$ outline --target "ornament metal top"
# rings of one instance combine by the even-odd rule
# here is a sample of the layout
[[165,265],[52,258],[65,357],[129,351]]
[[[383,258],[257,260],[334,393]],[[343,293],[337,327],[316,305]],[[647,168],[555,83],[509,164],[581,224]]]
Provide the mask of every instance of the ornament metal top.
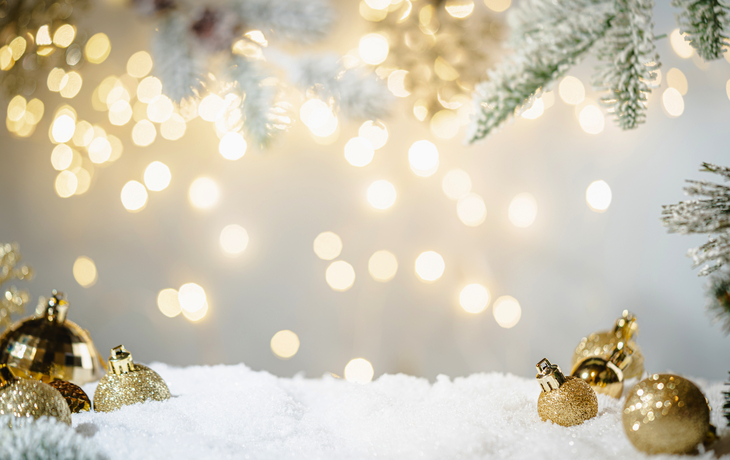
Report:
[[627,325],[631,336],[627,341],[633,351],[632,357],[632,361],[624,371],[624,378],[628,379],[633,378],[640,378],[644,372],[644,359],[643,355],[635,342],[635,338],[639,331],[635,315],[624,309],[622,316],[616,320],[613,330],[596,332],[586,337],[582,338],[575,350],[571,360],[571,366],[575,366],[581,361],[591,357],[607,357],[616,346],[618,342],[623,340],[622,332]]
[[598,401],[595,393],[585,381],[571,376],[565,376],[558,365],[552,364],[546,359],[542,359],[536,366],[538,372],[536,377],[542,389],[538,399],[537,407],[540,418],[544,421],[549,420],[559,425],[568,427],[580,424],[587,420],[596,416],[598,409]]
[[70,381],[78,386],[97,380],[104,374],[105,366],[98,353],[88,332],[66,318],[69,305],[63,294],[54,290],[52,296],[47,300],[41,298],[35,316],[18,322],[3,333],[0,337],[0,363],[26,372],[33,377],[48,382],[55,379]]

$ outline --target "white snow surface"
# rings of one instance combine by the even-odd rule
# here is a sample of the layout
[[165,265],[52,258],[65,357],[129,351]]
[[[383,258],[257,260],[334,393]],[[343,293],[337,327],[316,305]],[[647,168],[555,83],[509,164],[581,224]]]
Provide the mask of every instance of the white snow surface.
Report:
[[[384,375],[366,385],[348,382],[328,375],[320,379],[281,378],[240,365],[199,366],[182,368],[152,363],[152,367],[165,379],[173,395],[171,400],[133,405],[112,413],[94,413],[74,414],[73,422],[75,429],[103,447],[110,459],[373,459],[593,459],[678,458],[669,456],[647,456],[635,450],[624,435],[621,420],[623,401],[600,395],[598,416],[576,427],[566,428],[539,420],[536,404],[540,389],[535,380],[497,373],[484,373],[452,379],[442,375],[434,382],[406,375]],[[711,419],[721,435],[730,435],[722,415],[723,383],[691,379],[704,391],[713,409]],[[709,459],[730,451],[730,436],[725,436],[712,450],[693,458]],[[84,390],[92,397],[96,383],[84,385]]]

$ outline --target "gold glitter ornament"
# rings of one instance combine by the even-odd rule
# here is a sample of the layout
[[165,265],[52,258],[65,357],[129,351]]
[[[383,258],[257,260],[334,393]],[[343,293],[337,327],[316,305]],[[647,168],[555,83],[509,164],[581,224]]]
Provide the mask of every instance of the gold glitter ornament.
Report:
[[630,364],[632,351],[631,348],[624,346],[623,341],[619,343],[608,358],[595,357],[587,358],[576,365],[572,370],[571,375],[581,379],[588,383],[596,393],[605,394],[615,398],[620,398],[623,391],[623,385],[624,377],[623,370]]
[[537,407],[538,413],[542,421],[549,420],[559,425],[567,427],[577,425],[597,415],[598,405],[596,394],[585,381],[571,376],[565,377],[559,366],[550,363],[547,359],[542,359],[536,366],[538,372],[536,378],[541,386],[542,391],[538,398]]
[[[632,357],[632,361],[624,371],[624,379],[639,378],[644,374],[644,359],[643,355],[635,342],[635,337],[638,332],[638,326],[635,316],[626,310],[624,310],[621,318],[617,319],[613,330],[596,332],[588,336],[583,338],[576,348],[571,360],[571,366],[574,366],[581,361],[591,357],[606,357],[615,347],[619,341],[626,341],[633,351]],[[622,331],[627,328],[630,335],[627,341]]]
[[102,412],[109,412],[117,410],[126,405],[145,402],[149,400],[162,401],[170,398],[170,392],[164,380],[154,371],[142,365],[134,363],[131,354],[121,345],[112,349],[109,361],[109,373],[102,378],[96,388],[94,396],[94,410]]
[[26,379],[18,379],[6,365],[0,365],[0,415],[13,415],[17,417],[32,417],[36,419],[44,416],[53,417],[66,424],[71,424],[71,412],[62,395],[55,389],[49,385],[36,380]]
[[714,428],[709,422],[710,408],[706,398],[698,387],[690,381],[677,375],[667,374],[655,374],[636,384],[631,390],[624,405],[622,417],[624,429],[631,443],[640,451],[651,454],[680,454],[693,452],[700,443],[713,441],[714,437]]
[[66,380],[78,385],[82,385],[97,380],[104,374],[105,366],[98,353],[88,332],[66,318],[69,305],[62,294],[55,290],[49,299],[40,299],[36,312],[36,316],[20,321],[0,335],[0,362],[28,373],[34,378],[43,380],[48,382],[55,379]]
[[87,394],[78,386],[70,382],[62,380],[54,380],[48,384],[59,391],[65,400],[72,413],[88,412],[91,408],[91,402]]

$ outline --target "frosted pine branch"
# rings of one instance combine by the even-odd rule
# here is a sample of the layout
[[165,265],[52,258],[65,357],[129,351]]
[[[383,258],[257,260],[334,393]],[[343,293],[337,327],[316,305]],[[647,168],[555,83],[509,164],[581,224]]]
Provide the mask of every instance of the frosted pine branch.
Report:
[[53,419],[43,418],[37,420],[26,418],[17,418],[3,415],[0,419],[0,457],[4,460],[22,460],[33,459],[46,460],[101,460],[106,458],[94,442],[77,433],[74,429]]
[[243,20],[251,28],[259,28],[265,32],[272,31],[277,36],[292,40],[308,43],[325,37],[329,31],[334,21],[334,14],[329,5],[323,0],[234,0],[235,7]]
[[[608,2],[600,3],[567,1],[573,11],[567,11],[566,7],[549,2],[556,10],[555,14],[556,22],[549,28],[536,28],[529,32],[522,46],[509,56],[493,70],[488,72],[489,79],[476,87],[474,96],[475,112],[467,134],[467,142],[472,143],[484,138],[511,116],[516,114],[584,57],[588,51],[605,33],[613,16],[613,4]],[[530,2],[520,8],[529,8]]]
[[645,121],[647,94],[651,92],[650,82],[655,76],[654,70],[658,68],[658,56],[655,51],[652,16],[654,4],[652,0],[617,0],[615,16],[605,36],[596,47],[595,53],[598,59],[604,62],[594,77],[595,88],[609,92],[602,98],[602,102],[608,109],[609,113],[613,113],[617,122],[622,129],[633,129]]
[[[709,234],[708,242],[696,248],[690,249],[687,254],[693,258],[695,267],[703,265],[699,273],[702,276],[712,273],[730,262],[730,187],[720,184],[704,181],[686,181],[690,184],[684,189],[686,194],[691,197],[702,197],[663,207],[662,216],[662,221],[670,233],[689,234]],[[730,168],[703,163],[702,171],[715,173],[723,177],[725,181],[730,180]]]
[[680,26],[681,33],[686,34],[687,38],[700,57],[706,60],[713,60],[721,58],[728,44],[727,30],[730,25],[730,3],[726,0],[672,0],[672,5],[682,9],[681,13],[677,14],[677,20]]
[[198,56],[192,46],[189,36],[189,24],[182,15],[171,14],[160,21],[158,32],[153,36],[151,48],[155,64],[154,73],[159,77],[163,84],[163,92],[174,101],[179,102],[187,98],[196,96],[202,88],[202,83],[205,78],[205,63],[202,57]]
[[707,294],[707,309],[716,321],[720,321],[726,334],[730,334],[730,273],[726,270],[721,270],[714,274],[711,278],[706,290]]

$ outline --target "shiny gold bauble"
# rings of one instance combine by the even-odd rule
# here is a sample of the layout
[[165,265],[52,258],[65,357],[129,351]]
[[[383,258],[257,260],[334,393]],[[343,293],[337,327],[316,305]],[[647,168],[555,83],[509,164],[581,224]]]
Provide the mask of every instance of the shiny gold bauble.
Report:
[[105,364],[100,358],[88,332],[66,318],[68,303],[64,300],[63,295],[54,291],[52,297],[46,301],[42,300],[38,307],[36,316],[19,322],[4,332],[0,337],[0,362],[28,373],[35,378],[50,381],[55,379],[66,380],[78,385],[82,385],[99,379],[105,373]]
[[131,354],[122,346],[113,348],[109,361],[110,372],[102,378],[96,388],[94,395],[94,410],[100,412],[109,412],[117,410],[124,406],[144,402],[151,400],[162,401],[170,398],[170,392],[164,380],[154,371],[145,366],[133,362]]
[[689,380],[670,374],[655,374],[639,382],[631,389],[624,406],[622,417],[624,429],[631,443],[640,451],[651,454],[681,454],[691,452],[711,434],[711,426],[709,420],[710,410],[707,400],[698,387]]
[[605,359],[597,357],[593,357],[582,361],[575,367],[571,373],[572,376],[584,380],[596,393],[605,394],[615,398],[620,398],[623,391],[623,379],[621,370]]
[[36,380],[20,379],[13,375],[8,367],[0,364],[0,415],[13,415],[17,417],[30,417],[37,418],[45,416],[53,417],[66,424],[71,424],[71,412],[62,395],[55,389],[49,385]]
[[87,394],[78,386],[70,382],[62,380],[54,380],[48,384],[57,390],[58,390],[64,398],[68,406],[72,413],[77,413],[90,411],[91,407],[91,402]]
[[596,416],[598,411],[598,403],[596,395],[592,388],[583,380],[566,375],[565,381],[558,389],[540,393],[537,406],[539,417],[544,421],[549,420],[559,425],[567,427],[580,424],[587,420]]

